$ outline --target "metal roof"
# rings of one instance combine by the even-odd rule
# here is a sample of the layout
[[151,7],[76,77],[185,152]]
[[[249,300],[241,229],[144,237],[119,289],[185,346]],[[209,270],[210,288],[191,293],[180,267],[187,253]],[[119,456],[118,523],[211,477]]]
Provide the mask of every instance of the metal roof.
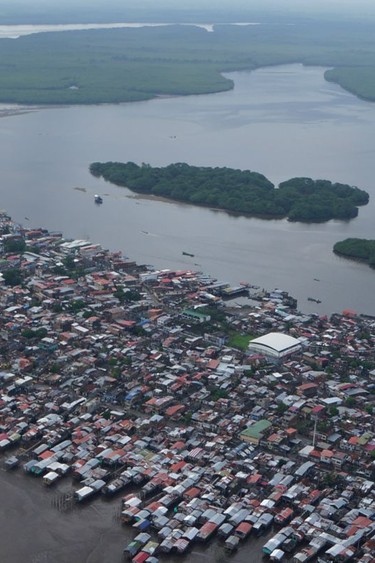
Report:
[[299,340],[291,336],[282,333],[272,332],[270,333],[252,340],[249,345],[251,349],[252,345],[263,346],[279,353],[286,351],[296,346],[302,346]]

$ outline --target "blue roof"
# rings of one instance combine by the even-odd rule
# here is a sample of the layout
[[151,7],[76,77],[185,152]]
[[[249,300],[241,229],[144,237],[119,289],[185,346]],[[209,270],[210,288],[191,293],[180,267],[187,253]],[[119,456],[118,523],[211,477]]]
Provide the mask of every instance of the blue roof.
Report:
[[134,398],[134,397],[140,393],[140,388],[135,388],[137,389],[133,389],[125,396],[125,400],[130,400]]

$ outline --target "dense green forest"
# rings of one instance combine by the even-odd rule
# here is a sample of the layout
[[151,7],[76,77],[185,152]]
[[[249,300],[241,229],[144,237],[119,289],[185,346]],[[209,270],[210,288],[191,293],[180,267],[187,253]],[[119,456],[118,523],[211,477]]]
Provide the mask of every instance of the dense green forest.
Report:
[[342,241],[337,242],[334,246],[333,251],[338,255],[353,259],[362,261],[366,262],[373,268],[375,268],[375,240],[364,239],[354,238],[349,238]]
[[185,163],[170,164],[166,167],[153,167],[144,163],[140,166],[132,162],[124,163],[113,162],[91,164],[90,171],[95,177],[102,177],[106,180],[117,185],[126,187],[138,193],[151,194],[189,203],[213,207],[240,214],[268,218],[287,218],[291,221],[312,222],[322,222],[332,219],[348,220],[358,215],[358,206],[367,204],[369,199],[367,192],[348,185],[322,180],[315,181],[310,178],[294,178],[280,184],[278,189],[262,174],[247,170],[243,171],[224,167],[218,168],[191,166]]
[[105,102],[112,103],[151,99],[160,95],[200,94],[222,91],[234,87],[232,82],[221,73],[239,70],[250,70],[266,66],[299,62],[308,65],[319,65],[333,68],[326,72],[327,79],[337,82],[347,89],[368,100],[375,100],[375,36],[373,23],[302,21],[294,25],[284,23],[243,26],[216,24],[214,33],[188,25],[172,25],[161,27],[92,30],[34,34],[16,39],[0,39],[0,102],[32,104],[93,104]]

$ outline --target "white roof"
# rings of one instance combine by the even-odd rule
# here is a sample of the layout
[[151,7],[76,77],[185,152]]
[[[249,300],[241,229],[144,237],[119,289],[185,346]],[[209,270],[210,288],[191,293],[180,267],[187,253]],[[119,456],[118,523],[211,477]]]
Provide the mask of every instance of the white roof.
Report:
[[54,480],[59,477],[59,474],[53,471],[49,471],[44,477],[45,480]]
[[284,557],[285,553],[280,549],[274,549],[270,555],[270,556],[273,560],[280,561]]
[[268,334],[252,340],[250,343],[250,347],[253,344],[261,345],[272,349],[280,353],[293,347],[301,344],[299,340],[291,336],[281,333],[272,332]]

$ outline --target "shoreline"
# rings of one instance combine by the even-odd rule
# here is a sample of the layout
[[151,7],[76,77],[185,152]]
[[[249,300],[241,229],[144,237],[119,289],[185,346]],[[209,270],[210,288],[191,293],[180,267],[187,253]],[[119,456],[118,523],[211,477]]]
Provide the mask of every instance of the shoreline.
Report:
[[[267,63],[257,66],[253,66],[245,68],[234,68],[230,70],[218,71],[219,75],[227,79],[229,83],[211,91],[193,92],[189,92],[174,94],[155,93],[138,99],[122,100],[116,102],[103,100],[99,102],[92,102],[84,101],[68,103],[55,101],[50,103],[37,102],[33,101],[26,101],[20,104],[16,102],[0,101],[0,106],[8,104],[20,106],[20,112],[10,113],[9,116],[21,113],[27,113],[30,111],[23,111],[22,107],[30,107],[32,112],[35,108],[39,110],[53,108],[54,109],[74,107],[117,106],[138,103],[179,98],[183,98],[193,96],[207,96],[219,94],[231,91],[235,89],[235,83],[231,76],[232,74],[244,72],[249,73],[274,67],[284,67],[292,64],[296,64],[308,68],[320,68],[325,82],[333,84],[337,86],[344,92],[363,102],[371,104],[375,104],[375,93],[373,97],[367,97],[355,91],[352,87],[343,85],[339,80],[329,79],[326,78],[326,72],[335,68],[325,64],[309,64],[299,60],[292,62],[272,63]],[[164,24],[167,25],[177,25],[175,24]],[[4,117],[0,112],[0,117]],[[235,26],[240,24],[231,24]]]
[[[145,27],[185,26],[192,27],[197,27],[211,33],[215,31],[215,26],[247,26],[272,25],[260,22],[218,22],[214,23],[186,22],[177,22],[179,21],[167,22],[163,22],[124,22],[102,23],[67,23],[53,24],[4,24],[0,25],[0,39],[18,39],[24,36],[41,33],[45,33],[71,31],[79,31],[105,29],[137,29]],[[285,23],[280,25],[293,25]]]

